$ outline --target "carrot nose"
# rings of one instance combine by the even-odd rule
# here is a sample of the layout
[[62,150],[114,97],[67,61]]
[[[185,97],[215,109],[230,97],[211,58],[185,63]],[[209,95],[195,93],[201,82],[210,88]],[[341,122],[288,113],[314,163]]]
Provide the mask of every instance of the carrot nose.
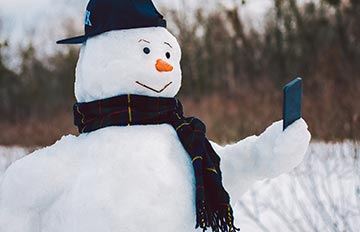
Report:
[[160,72],[169,72],[173,70],[173,66],[168,63],[165,61],[161,59],[158,59],[155,66],[156,66],[156,69]]

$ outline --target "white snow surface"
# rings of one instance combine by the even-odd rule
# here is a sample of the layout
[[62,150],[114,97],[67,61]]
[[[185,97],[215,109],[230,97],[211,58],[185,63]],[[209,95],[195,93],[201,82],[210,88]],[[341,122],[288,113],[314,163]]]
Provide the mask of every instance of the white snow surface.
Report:
[[[175,97],[181,86],[181,69],[180,64],[181,54],[181,50],[176,38],[163,27],[153,27],[149,28],[142,28],[114,31],[108,32],[91,38],[82,46],[79,59],[76,70],[75,93],[78,102],[89,102],[95,100],[102,99],[125,94],[134,94],[158,97]],[[174,69],[170,72],[159,72],[156,67],[157,60],[161,60],[170,64]],[[138,82],[159,91],[168,85],[163,91],[159,93],[143,87],[135,82]],[[151,52],[148,54],[144,53],[144,48],[148,48]],[[166,57],[166,53],[170,53],[170,58]]]
[[28,151],[27,149],[20,147],[1,147],[0,152],[0,183],[1,185],[3,175],[8,167],[17,160],[25,156]]
[[[150,126],[110,127],[87,134],[83,134],[77,137],[69,135],[64,137],[54,145],[37,151],[13,163],[5,172],[0,191],[0,232],[48,232],[67,231],[71,232],[114,231],[167,231],[182,232],[195,231],[194,182],[191,160],[178,140],[175,130],[170,125],[154,125]],[[300,162],[307,148],[310,137],[303,120],[299,120],[288,128],[285,132],[281,132],[281,122],[275,123],[258,137],[252,136],[233,145],[221,146],[213,144],[222,159],[221,167],[223,172],[224,184],[231,196],[233,205],[253,183],[266,177],[273,177],[290,170]],[[288,148],[287,156],[283,156],[283,149]],[[284,138],[298,138],[292,141]],[[284,143],[278,144],[279,139]]]
[[[337,211],[329,211],[335,202],[341,213],[346,213],[346,211],[354,211],[354,207],[360,199],[360,186],[359,177],[360,163],[355,154],[360,155],[360,144],[355,144],[352,142],[334,143],[313,142],[308,150],[304,162],[297,168],[289,174],[283,174],[276,178],[256,182],[241,198],[237,205],[235,206],[240,228],[246,232],[277,231],[287,232],[300,231],[327,231],[322,218],[321,213],[327,214],[327,210],[336,219]],[[0,147],[0,162],[2,171],[18,157],[23,157],[28,153],[28,149],[17,147]],[[347,218],[352,229],[351,231],[357,231],[360,227],[360,209],[358,209],[356,214],[349,215]],[[303,190],[308,191],[303,186],[311,186],[316,185],[312,193],[303,194]],[[315,207],[319,204],[325,205],[326,211]],[[313,224],[308,221],[307,214],[311,215]],[[319,200],[315,200],[315,196],[319,196]],[[330,185],[332,189],[329,192]],[[331,225],[335,223],[327,223]]]
[[302,164],[290,173],[284,174],[276,178],[260,181],[253,185],[251,189],[244,194],[236,206],[237,217],[242,230],[246,232],[259,232],[280,231],[284,232],[305,231],[360,231],[360,143],[356,142],[347,141],[340,143],[332,143],[316,142],[312,143]]

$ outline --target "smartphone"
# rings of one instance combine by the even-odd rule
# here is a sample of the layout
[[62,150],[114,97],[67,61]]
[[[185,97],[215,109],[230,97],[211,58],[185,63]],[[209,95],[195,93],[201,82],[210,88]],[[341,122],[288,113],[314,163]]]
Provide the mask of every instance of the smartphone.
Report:
[[303,89],[302,88],[302,80],[301,78],[297,78],[292,81],[286,85],[284,86],[283,91],[284,95],[283,106],[283,130],[284,130],[290,125],[297,120],[301,118],[302,98]]

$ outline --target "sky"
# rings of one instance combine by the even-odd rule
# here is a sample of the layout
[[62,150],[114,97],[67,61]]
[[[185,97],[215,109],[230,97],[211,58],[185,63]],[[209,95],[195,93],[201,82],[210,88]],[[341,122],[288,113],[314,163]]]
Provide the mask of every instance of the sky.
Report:
[[[71,17],[81,24],[83,16],[83,12],[87,4],[88,0],[16,0],[0,0],[0,17],[2,21],[2,29],[9,37],[18,37],[24,34],[34,34],[38,33],[42,34],[42,30],[49,30],[49,28],[55,28],[59,27],[64,23],[64,19]],[[212,7],[204,0],[154,0],[155,5],[159,8],[172,8],[181,11],[183,7],[182,8],[184,1],[187,8],[194,8],[199,6],[207,8]],[[248,0],[247,6],[243,7],[245,12],[255,18],[257,18],[265,13],[265,12],[271,5],[272,0]],[[236,0],[220,0],[226,4],[230,4]]]
[[[62,47],[56,46],[55,41],[72,35],[67,35],[64,30],[65,26],[69,25],[73,26],[76,31],[81,32],[83,27],[83,13],[88,1],[89,0],[0,0],[0,44],[6,39],[8,43],[13,50],[10,55],[16,57],[16,48],[27,46],[30,41],[41,50],[42,54],[51,54]],[[239,8],[243,17],[248,21],[256,25],[261,25],[263,16],[272,5],[272,0],[247,0],[247,4]],[[199,7],[212,10],[216,9],[217,5],[213,4],[209,4],[209,0],[152,0],[158,9],[173,9],[180,12],[184,9],[190,11]],[[216,2],[222,2],[224,6],[234,4],[234,2],[241,2],[238,0],[219,0]],[[17,62],[13,62],[15,66]]]

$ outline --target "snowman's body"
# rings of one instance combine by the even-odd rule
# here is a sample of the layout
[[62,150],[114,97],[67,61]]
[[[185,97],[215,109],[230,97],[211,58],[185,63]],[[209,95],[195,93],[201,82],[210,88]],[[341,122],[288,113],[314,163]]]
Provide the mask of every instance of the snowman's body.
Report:
[[[41,231],[47,232],[66,231],[72,232],[105,231],[190,231],[194,229],[194,205],[193,172],[190,159],[180,144],[172,127],[167,125],[116,127],[105,128],[90,134],[77,137],[70,136],[64,138],[54,146],[34,154],[23,161],[19,161],[19,166],[23,162],[45,172],[43,176],[38,176],[34,179],[30,179],[28,174],[24,174],[22,182],[32,183],[45,181],[43,187],[34,189],[29,187],[23,195],[24,201],[28,203],[27,194],[38,196],[38,203],[27,208],[48,208],[41,211]],[[66,169],[66,173],[57,173],[59,181],[54,183],[54,176],[45,174]],[[47,159],[46,166],[35,166],[40,163],[35,159]],[[55,196],[48,202],[43,202],[47,195]],[[70,147],[69,151],[64,155],[64,147]],[[73,149],[76,145],[77,149]]]
[[[189,156],[181,144],[174,129],[169,124],[119,127],[108,127],[86,134],[64,137],[54,145],[35,152],[13,164],[6,172],[0,191],[0,231],[5,232],[114,232],[137,232],[146,231],[163,232],[167,231],[178,232],[194,231],[195,223],[195,189],[193,167]],[[106,33],[89,40],[82,50],[77,69],[75,91],[78,102],[87,102],[123,94],[136,94],[157,97],[174,97],[181,86],[180,48],[175,38],[163,28],[147,28]],[[221,168],[223,175],[223,183],[230,195],[232,204],[249,188],[254,181],[269,177],[273,177],[290,170],[300,163],[308,146],[310,135],[304,120],[299,120],[283,132],[281,122],[275,123],[259,136],[253,136],[232,145],[221,147],[213,143],[214,148],[221,158]],[[150,55],[145,48],[150,48]]]

